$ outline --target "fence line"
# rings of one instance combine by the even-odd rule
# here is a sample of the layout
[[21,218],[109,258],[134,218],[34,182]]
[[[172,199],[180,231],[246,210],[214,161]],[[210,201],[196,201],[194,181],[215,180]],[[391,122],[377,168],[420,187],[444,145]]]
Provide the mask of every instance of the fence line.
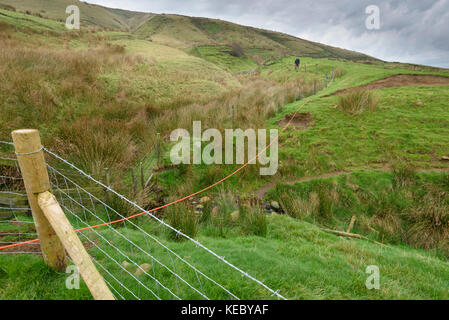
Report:
[[[123,221],[124,225],[128,224],[143,234],[147,243],[151,242],[164,249],[170,255],[169,259],[172,263],[172,268],[156,257],[150,250],[146,250],[132,241],[129,234],[125,235],[119,230],[108,225],[111,232],[120,237],[130,244],[138,251],[150,259],[154,265],[152,274],[145,270],[125,252],[108,239],[109,235],[105,236],[101,233],[93,229],[86,219],[88,214],[95,219],[103,223],[107,221],[112,222],[110,214],[114,214],[126,220],[123,215],[63,174],[51,166],[46,165],[51,175],[51,186],[59,194],[60,204],[68,216],[72,218],[88,228],[81,228],[77,230],[80,236],[84,239],[101,254],[107,258],[108,262],[112,263],[138,284],[138,290],[144,289],[157,299],[167,298],[167,294],[176,299],[182,299],[178,292],[185,293],[182,289],[182,284],[203,299],[210,299],[206,291],[211,290],[211,286],[220,289],[231,299],[240,299],[235,294],[206,274],[172,250],[160,240],[143,229],[137,224],[128,220]],[[113,292],[115,296],[123,299],[127,297],[138,299],[142,297],[128,282],[121,279],[122,275],[110,270],[111,266],[93,256],[93,261],[102,271],[106,282]],[[223,262],[246,278],[253,281],[266,289],[274,296],[285,300],[280,294],[232,264],[225,259],[203,245],[189,237],[196,247],[203,248],[219,261]],[[154,284],[153,288],[147,285],[121,265],[119,261],[108,251],[112,248],[117,253],[143,272]],[[57,155],[45,149],[46,152],[60,160],[85,177],[101,186],[135,208],[144,211],[144,209],[93,178]],[[175,280],[170,283],[176,289],[170,289],[160,278],[156,277],[156,265],[170,274]],[[176,268],[179,263],[183,264],[182,272],[186,273],[185,268],[191,269],[190,278],[184,278]],[[102,205],[108,217],[105,221],[97,214],[98,204]],[[161,225],[180,234],[181,232],[173,228],[158,218],[152,215]],[[88,208],[80,194],[87,195],[88,200],[93,204],[92,210]],[[75,191],[72,195],[64,191],[69,189],[69,185],[75,186]],[[160,290],[165,291],[165,296],[160,295]],[[192,279],[196,279],[197,285],[192,284]],[[84,218],[79,217],[79,213],[84,214]],[[98,239],[102,241],[101,245],[98,244]],[[209,282],[208,287],[203,281]],[[13,193],[12,189],[6,192]],[[186,298],[192,298],[191,294]]]
[[[225,178],[206,188],[169,204],[147,211],[136,203],[128,199],[103,183],[97,180],[63,158],[42,146],[39,152],[43,151],[55,159],[68,166],[77,173],[91,182],[101,187],[132,207],[138,209],[141,213],[126,217],[122,214],[83,188],[50,165],[46,165],[52,174],[51,186],[59,193],[60,205],[73,221],[85,226],[76,230],[89,244],[106,257],[137,282],[139,290],[143,287],[157,299],[161,299],[159,290],[162,289],[172,297],[179,299],[179,282],[181,282],[203,298],[208,299],[203,284],[199,278],[202,277],[234,299],[239,299],[236,295],[198,269],[154,236],[130,220],[142,216],[149,216],[161,226],[165,227],[195,244],[196,248],[200,248],[247,279],[260,286],[279,299],[287,299],[278,292],[272,289],[248,273],[239,268],[198,241],[190,237],[181,231],[174,228],[152,213],[190,198],[204,192],[225,181],[246,167],[252,160],[247,163]],[[116,246],[113,241],[107,239],[104,232],[98,232],[94,229],[106,226],[110,228],[108,230],[126,240],[131,247],[131,254],[136,249],[150,258],[152,262],[169,272],[175,279],[176,293],[156,277],[156,268],[152,267],[152,275],[127,254]],[[148,248],[148,239],[168,252],[172,263],[172,269],[149,252],[132,242],[129,229],[125,228],[128,234],[124,235],[111,226],[122,222],[126,228],[127,223],[144,235]],[[154,281],[155,286],[152,290],[109,254],[107,250],[102,248],[97,244],[100,239],[116,252],[132,263],[140,271]],[[112,280],[135,298],[139,299],[139,295],[129,289],[129,285],[124,284],[125,281],[114,276],[112,272],[95,257],[93,257],[94,262],[110,277],[106,282],[120,298],[125,298],[125,294],[121,294],[118,289],[112,285]],[[196,287],[177,273],[173,257],[184,264],[192,270],[198,282],[200,289]],[[67,191],[69,182],[74,185],[79,197],[80,202],[58,185],[62,176]],[[281,132],[287,129],[301,108],[305,106],[307,102],[299,107]],[[83,201],[81,193],[87,195],[92,205],[92,210],[87,207]],[[97,213],[99,203],[107,214],[107,219],[102,218]],[[257,155],[255,159],[268,149],[279,138],[279,134],[275,140]],[[0,178],[15,180],[24,180],[20,177],[0,176]],[[93,218],[102,223],[93,226],[87,222]],[[2,157],[0,159],[6,161],[14,161],[17,168],[17,159]],[[110,213],[119,216],[119,220],[112,221]],[[84,219],[80,218],[75,206],[84,215]],[[0,141],[0,143],[14,146],[11,142]],[[35,243],[39,240],[32,240],[22,243]],[[97,238],[92,237],[93,232]],[[30,208],[18,208],[24,210]],[[90,218],[86,218],[89,213]]]

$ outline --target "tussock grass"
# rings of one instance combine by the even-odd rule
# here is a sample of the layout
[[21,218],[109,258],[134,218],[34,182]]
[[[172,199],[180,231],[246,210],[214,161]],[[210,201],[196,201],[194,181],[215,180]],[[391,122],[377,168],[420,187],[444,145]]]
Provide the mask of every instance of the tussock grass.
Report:
[[373,111],[377,108],[378,104],[378,99],[374,93],[370,91],[362,90],[358,90],[339,97],[338,104],[339,109],[344,112],[353,115],[357,115],[362,113],[366,111]]
[[293,186],[278,186],[273,194],[280,202],[288,215],[298,219],[316,223],[325,227],[345,231],[353,214],[357,217],[356,223],[353,231],[369,237],[375,240],[393,244],[404,244],[423,249],[434,250],[447,256],[449,255],[449,188],[445,183],[447,176],[436,178],[432,175],[418,174],[405,164],[401,169],[396,169],[391,173],[368,172],[324,180],[315,180]]
[[[182,232],[191,238],[195,238],[198,232],[198,222],[195,213],[187,205],[182,204],[175,206],[170,206],[164,211],[168,224],[177,230]],[[176,232],[172,230],[169,230],[169,238],[176,241],[184,241],[187,239]]]
[[239,223],[241,227],[244,234],[247,235],[253,235],[263,237],[267,236],[267,220],[265,212],[262,208],[258,207],[254,207],[247,205],[239,205]]
[[425,249],[433,249],[435,248],[449,254],[449,196],[445,193],[441,193],[436,195],[426,195],[418,206],[405,213],[407,219],[411,221],[412,226],[407,233],[407,242],[417,247]]

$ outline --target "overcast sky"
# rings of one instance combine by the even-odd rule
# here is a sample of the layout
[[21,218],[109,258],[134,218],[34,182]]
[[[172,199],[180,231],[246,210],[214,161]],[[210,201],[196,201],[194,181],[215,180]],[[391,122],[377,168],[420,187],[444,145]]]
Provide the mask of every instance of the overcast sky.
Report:
[[[123,9],[157,13],[173,13],[201,17],[217,18],[245,25],[283,32],[305,39],[365,53],[387,61],[396,61],[430,65],[449,68],[449,0],[287,0],[132,0],[88,0],[87,2]],[[376,5],[380,10],[380,30],[368,30],[365,22],[369,16],[366,12],[366,8],[371,5]]]

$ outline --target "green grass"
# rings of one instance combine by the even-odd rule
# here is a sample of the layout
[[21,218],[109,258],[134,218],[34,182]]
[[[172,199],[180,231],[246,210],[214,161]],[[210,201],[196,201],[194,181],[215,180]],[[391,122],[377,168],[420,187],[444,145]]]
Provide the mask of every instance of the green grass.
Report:
[[[350,61],[367,57],[339,49],[332,50],[284,35],[239,26],[216,20],[157,14],[153,19],[121,11],[110,12],[97,7],[92,12],[105,27],[118,27],[110,19],[119,15],[122,27],[113,31],[84,31],[73,33],[65,31],[62,23],[0,9],[1,40],[6,42],[2,64],[1,121],[8,124],[1,130],[2,140],[8,140],[11,129],[28,126],[39,128],[45,144],[101,179],[103,167],[111,168],[114,185],[124,192],[131,189],[130,168],[136,168],[145,154],[144,166],[147,170],[154,161],[154,142],[159,131],[165,142],[170,131],[181,126],[190,129],[191,120],[201,120],[209,127],[228,128],[232,125],[230,107],[236,106],[236,126],[279,128],[278,122],[306,102],[304,109],[313,119],[306,130],[292,126],[280,135],[280,168],[276,177],[260,178],[257,166],[250,166],[226,182],[222,189],[209,191],[208,195],[223,202],[215,218],[209,206],[204,216],[177,220],[179,227],[236,265],[291,299],[448,299],[448,261],[444,251],[417,240],[407,231],[428,229],[431,213],[444,218],[446,197],[435,197],[434,190],[447,194],[447,175],[441,172],[412,174],[396,164],[407,163],[418,171],[434,169],[449,170],[449,164],[440,160],[449,154],[449,87],[407,87],[376,90],[377,107],[358,114],[347,114],[338,108],[339,97],[331,95],[339,90],[361,85],[396,74],[432,74],[449,76],[449,71],[427,67],[372,61],[368,64]],[[0,255],[0,299],[89,299],[90,295],[85,285],[78,291],[67,291],[64,286],[66,275],[48,271],[40,257],[25,255],[10,256]],[[186,241],[180,241],[144,219],[138,219],[139,225],[159,238],[172,249],[242,298],[253,299],[272,298],[253,284],[243,281],[241,277]],[[239,166],[198,166],[162,170],[154,178],[164,197],[190,194],[220,180]],[[234,192],[244,200],[258,187],[273,182],[280,182],[267,198],[293,202],[295,211],[291,216],[266,216],[256,208],[242,209],[238,219],[232,219],[231,214],[239,208],[233,199],[221,199],[223,192]],[[344,239],[322,232],[319,227],[345,230],[353,214],[358,216],[354,231],[390,245],[381,246],[370,241]],[[381,290],[372,292],[365,288],[365,268],[370,265],[380,266]],[[136,291],[135,280],[122,274],[118,267],[97,250],[89,249],[97,258]],[[373,220],[374,227],[398,227],[391,233],[377,234],[362,224],[382,213],[383,220]],[[119,229],[138,244],[147,243],[142,234],[134,229]],[[237,58],[229,55],[229,44],[237,42],[245,49],[245,57]],[[318,175],[339,176],[327,179],[314,179],[293,186],[280,183]],[[323,89],[324,74],[340,69],[340,76]],[[175,288],[174,278],[157,269],[159,278]],[[301,70],[295,72],[293,51],[301,56]],[[162,164],[169,164],[168,153],[170,143],[164,143]],[[171,263],[166,253],[157,248],[151,248],[164,262]],[[227,298],[205,283],[211,298]],[[127,251],[140,263],[150,262],[145,255]],[[257,65],[281,54],[289,55],[261,67]],[[257,73],[249,77],[232,73],[255,69]],[[318,82],[319,93],[308,97],[314,81]],[[179,265],[178,270],[195,282],[195,276]],[[179,288],[186,298],[199,298],[183,288]],[[116,245],[128,251],[125,240],[117,239]],[[400,224],[385,223],[385,217],[393,217]],[[118,30],[123,27],[138,30],[132,34]],[[111,231],[101,230],[102,236],[112,237]],[[127,212],[120,204],[111,201],[111,205]],[[124,258],[110,251],[121,264]],[[59,8],[46,8],[48,16]],[[142,278],[153,289],[155,283]],[[26,2],[16,1],[18,9]],[[152,297],[139,290],[145,299]]]
[[254,61],[249,58],[245,57],[235,57],[231,55],[231,48],[226,46],[200,46],[192,50],[192,53],[227,70],[234,72],[244,71],[256,68],[258,65]]
[[[296,221],[286,216],[270,216],[268,220],[268,233],[266,238],[250,236],[237,236],[230,240],[199,235],[200,241],[227,259],[290,299],[448,299],[448,284],[446,280],[449,275],[449,268],[446,262],[428,252],[401,247],[384,247],[364,241],[343,239],[323,232],[309,223]],[[0,280],[2,284],[0,291],[0,299],[85,299],[90,298],[84,286],[79,290],[67,290],[64,286],[66,274],[54,274],[46,268],[41,258],[33,256],[0,256]],[[197,249],[190,243],[167,242],[169,247],[223,284],[241,298],[248,299],[269,298],[265,292],[249,281],[244,281],[240,275],[216,262],[201,250]],[[368,276],[365,272],[368,265],[376,265],[380,267],[381,283],[380,290],[366,290],[365,283]],[[97,253],[100,261],[113,271],[119,270],[106,259],[101,259],[101,254]],[[148,262],[147,258],[138,253],[134,253],[133,258],[140,263]],[[137,292],[136,282],[128,277],[124,282]],[[130,238],[139,242],[140,233],[130,230]],[[142,276],[141,280],[150,287],[154,286],[151,280]],[[171,282],[171,278],[161,273],[160,280]],[[214,298],[226,298],[216,291]],[[204,282],[205,291],[213,290]],[[142,297],[151,298],[150,294],[144,294],[141,289]],[[122,243],[118,239],[117,246]]]

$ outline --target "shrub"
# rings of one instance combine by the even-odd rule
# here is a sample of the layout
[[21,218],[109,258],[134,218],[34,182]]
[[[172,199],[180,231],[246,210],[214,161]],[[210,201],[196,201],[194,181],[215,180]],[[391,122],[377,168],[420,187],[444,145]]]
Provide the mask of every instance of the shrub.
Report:
[[339,97],[338,106],[340,110],[346,113],[353,115],[361,114],[365,111],[371,111],[375,110],[378,105],[378,100],[374,93],[370,91],[362,90],[357,90],[344,95]]
[[237,43],[233,43],[231,46],[231,52],[230,54],[235,57],[243,57],[244,55],[244,49]]

